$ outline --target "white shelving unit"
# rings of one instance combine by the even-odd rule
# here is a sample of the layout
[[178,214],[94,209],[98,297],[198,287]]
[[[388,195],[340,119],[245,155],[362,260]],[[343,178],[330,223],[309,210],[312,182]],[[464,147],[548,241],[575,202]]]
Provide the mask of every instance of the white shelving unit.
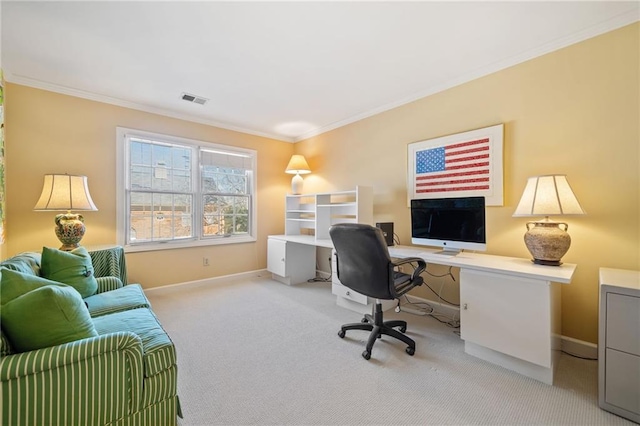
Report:
[[[332,247],[329,232],[331,226],[338,223],[356,223],[373,224],[373,192],[372,187],[358,186],[353,190],[312,194],[294,195],[285,195],[285,236],[269,236],[268,245],[267,270],[272,273],[274,279],[290,285],[300,283],[315,277],[316,247]],[[312,244],[298,244],[305,240],[311,240]],[[299,238],[302,241],[291,241]]]
[[285,235],[314,235],[317,240],[330,240],[329,230],[332,225],[339,223],[358,223],[373,224],[373,194],[372,187],[362,186],[357,186],[354,190],[313,194],[295,195],[287,195],[285,209]]
[[285,235],[295,235],[312,234],[316,228],[316,195],[287,195],[285,209]]

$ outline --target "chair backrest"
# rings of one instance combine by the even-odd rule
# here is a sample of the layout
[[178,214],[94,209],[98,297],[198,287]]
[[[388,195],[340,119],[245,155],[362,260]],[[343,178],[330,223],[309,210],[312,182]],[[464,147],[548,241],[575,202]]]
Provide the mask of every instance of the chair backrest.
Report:
[[393,267],[382,231],[369,225],[361,224],[336,224],[329,229],[330,236],[337,254],[337,275],[342,284],[362,294],[379,299],[394,299],[391,289],[393,285]]

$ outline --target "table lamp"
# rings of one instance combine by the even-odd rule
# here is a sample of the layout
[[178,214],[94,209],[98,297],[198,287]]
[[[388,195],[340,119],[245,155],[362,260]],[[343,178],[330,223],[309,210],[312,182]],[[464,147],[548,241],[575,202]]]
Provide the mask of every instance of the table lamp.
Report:
[[561,259],[569,249],[571,242],[568,232],[568,223],[551,221],[548,216],[579,215],[586,214],[580,205],[569,184],[565,175],[543,175],[529,178],[521,199],[512,217],[546,216],[543,220],[526,223],[527,231],[524,236],[525,244],[533,257],[533,262],[537,264],[557,266],[561,264]]
[[292,194],[297,195],[302,193],[303,185],[303,178],[299,175],[303,174],[307,174],[311,173],[310,169],[304,155],[292,155],[285,171],[286,173],[295,175],[292,179]]
[[55,217],[56,226],[55,231],[58,238],[62,243],[60,250],[70,251],[78,247],[81,240],[85,233],[86,229],[82,215],[70,212],[72,210],[79,211],[94,211],[98,210],[93,202],[88,188],[87,177],[64,174],[46,174],[44,178],[43,188],[39,199],[35,206],[33,211],[67,211]]

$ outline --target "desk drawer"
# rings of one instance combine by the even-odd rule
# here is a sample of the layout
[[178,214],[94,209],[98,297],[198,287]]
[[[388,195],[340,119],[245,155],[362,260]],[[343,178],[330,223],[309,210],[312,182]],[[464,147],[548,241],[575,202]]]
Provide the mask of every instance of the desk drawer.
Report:
[[338,297],[342,297],[353,301],[359,303],[366,305],[368,302],[368,297],[357,292],[341,284],[333,282],[332,285],[332,293],[338,296]]
[[612,293],[608,293],[606,301],[607,305],[606,324],[606,347],[629,353],[640,357],[640,297],[634,297],[629,295]]
[[637,356],[606,348],[606,355],[605,402],[633,413],[640,413],[640,356]]

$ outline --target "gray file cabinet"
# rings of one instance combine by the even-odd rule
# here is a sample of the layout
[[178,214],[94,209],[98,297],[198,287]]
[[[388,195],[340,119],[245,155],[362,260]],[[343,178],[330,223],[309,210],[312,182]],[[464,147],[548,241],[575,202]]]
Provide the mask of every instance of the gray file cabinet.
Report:
[[601,408],[636,422],[640,423],[640,272],[616,269],[600,268],[599,342],[599,404]]

